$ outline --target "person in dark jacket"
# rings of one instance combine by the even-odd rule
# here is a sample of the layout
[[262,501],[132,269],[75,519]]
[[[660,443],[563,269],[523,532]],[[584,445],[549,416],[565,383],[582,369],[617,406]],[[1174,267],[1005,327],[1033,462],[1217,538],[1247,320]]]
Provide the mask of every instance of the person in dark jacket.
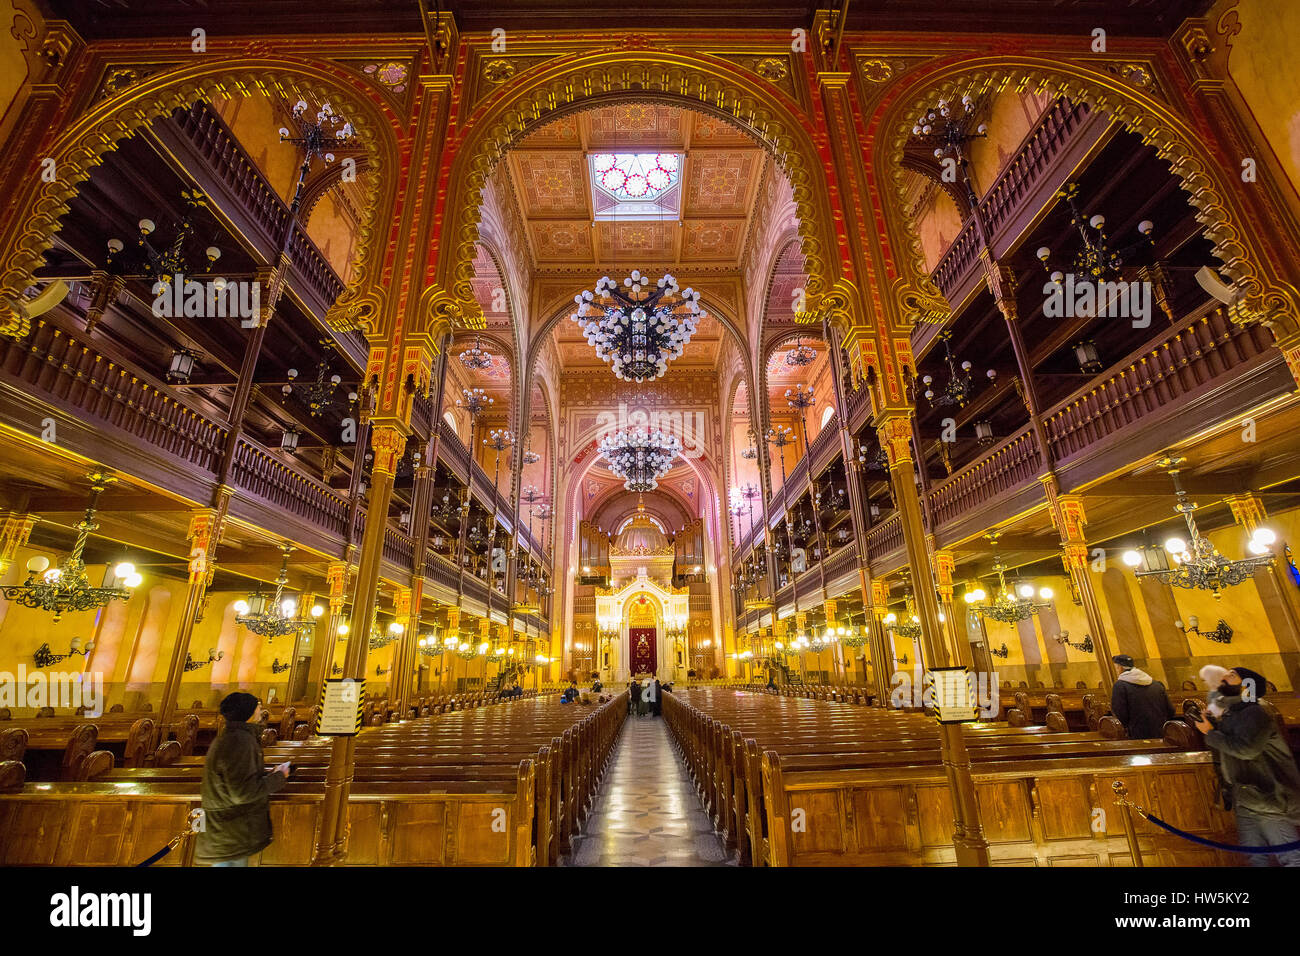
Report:
[[1111,658],[1120,672],[1112,690],[1111,711],[1124,725],[1129,739],[1159,738],[1163,736],[1163,723],[1173,718],[1173,709],[1163,684],[1155,680],[1144,671],[1135,667],[1133,657],[1121,653]]
[[[1230,807],[1235,811],[1240,846],[1278,846],[1300,841],[1300,769],[1275,722],[1258,702],[1268,687],[1263,675],[1240,665],[1226,673],[1218,689],[1224,696],[1226,708],[1217,721],[1205,716],[1195,725],[1204,735],[1206,746],[1216,752]],[[1300,867],[1300,849],[1276,854],[1284,867]],[[1250,854],[1250,866],[1270,866],[1269,854]]]
[[661,683],[657,677],[654,678],[650,703],[652,711],[652,715],[657,717],[662,715],[662,695],[663,691]]
[[249,858],[273,842],[268,798],[283,787],[288,778],[291,766],[286,762],[269,771],[265,769],[260,738],[261,724],[253,719],[260,711],[260,702],[253,694],[237,692],[225,696],[219,710],[227,723],[207,753],[201,787],[201,804],[204,812],[202,829],[198,833],[195,852],[196,859],[217,866],[247,866]]

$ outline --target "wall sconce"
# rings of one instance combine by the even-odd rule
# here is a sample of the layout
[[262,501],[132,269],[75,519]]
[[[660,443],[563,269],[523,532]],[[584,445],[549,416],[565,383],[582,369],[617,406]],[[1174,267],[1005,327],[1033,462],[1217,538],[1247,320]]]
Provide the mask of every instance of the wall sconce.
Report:
[[1217,643],[1226,644],[1231,642],[1234,632],[1232,628],[1221,618],[1213,631],[1202,632],[1199,627],[1199,619],[1195,614],[1188,617],[1186,625],[1180,620],[1174,622],[1175,626],[1185,633],[1194,633],[1203,638]]
[[95,646],[93,641],[86,642],[83,648],[81,639],[73,637],[70,642],[70,648],[67,654],[59,655],[53,654],[48,642],[43,643],[36,651],[33,656],[34,661],[37,668],[45,668],[58,663],[73,655],[89,656]]
[[224,652],[213,649],[209,649],[209,658],[205,660],[195,661],[188,652],[184,666],[184,672],[190,672],[202,668],[224,658]]
[[1069,640],[1069,631],[1063,631],[1054,637],[1058,643],[1068,646],[1087,653],[1093,652],[1094,646],[1090,635],[1086,634],[1082,642],[1075,643]]
[[331,676],[337,676],[342,674],[343,670],[342,665],[335,663],[331,668]]
[[899,658],[894,658],[895,663],[905,666],[910,662],[906,654]]
[[389,673],[391,667],[386,669],[378,665],[376,667],[376,676],[383,676]]
[[283,672],[289,670],[291,665],[288,663],[280,663],[277,656],[270,667],[272,674],[278,674]]
[[1009,656],[1009,650],[1004,641],[1001,647],[996,649],[990,648],[989,653],[991,656],[1006,660]]

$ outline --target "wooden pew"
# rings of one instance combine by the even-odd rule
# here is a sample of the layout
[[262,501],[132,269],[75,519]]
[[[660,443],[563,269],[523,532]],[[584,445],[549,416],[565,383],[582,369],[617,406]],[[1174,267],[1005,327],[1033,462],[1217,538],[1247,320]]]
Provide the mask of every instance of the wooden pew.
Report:
[[[777,745],[792,772],[882,772],[910,766],[939,767],[938,729],[932,719],[915,714],[811,704],[800,700],[732,694],[729,698],[704,695],[719,714],[735,724],[735,728],[683,702],[680,706],[665,705],[669,726],[727,842],[738,847],[743,862],[770,862],[765,823],[766,805],[761,750]],[[1046,728],[1015,728],[989,724],[968,726],[967,741],[973,764],[1085,758],[1090,755],[1121,757],[1170,753],[1174,746],[1164,741],[1106,741],[1096,734],[1047,732]],[[767,735],[764,748],[750,734]]]
[[[552,865],[589,805],[627,708],[622,694],[601,707],[564,706],[534,698],[510,699],[500,705],[368,728],[357,738],[357,765],[348,814],[350,831],[348,865]],[[129,864],[149,855],[177,834],[198,802],[201,760],[177,756],[175,765],[108,769],[94,782],[31,786],[0,796],[0,864]],[[297,769],[288,786],[270,802],[276,842],[260,855],[260,863],[294,865],[310,863],[330,742],[317,739],[278,742],[266,750],[268,764],[292,758]],[[166,858],[170,865],[192,862],[192,845]]]

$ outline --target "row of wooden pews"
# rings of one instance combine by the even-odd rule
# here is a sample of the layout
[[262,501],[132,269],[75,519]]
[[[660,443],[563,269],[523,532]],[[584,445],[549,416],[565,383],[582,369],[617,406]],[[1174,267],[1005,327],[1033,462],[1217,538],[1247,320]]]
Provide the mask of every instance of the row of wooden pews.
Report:
[[[347,813],[350,838],[347,865],[555,865],[584,815],[627,710],[624,694],[601,706],[560,705],[555,697],[507,699],[364,728],[357,739],[355,771]],[[143,860],[181,832],[198,806],[203,758],[191,754],[164,766],[109,767],[87,782],[28,783],[15,792],[0,794],[0,865],[125,865]],[[305,865],[312,860],[331,745],[328,737],[274,741],[264,751],[268,766],[290,759],[295,769],[289,782],[270,802],[275,842],[258,856],[260,864]],[[194,857],[192,840],[157,865],[189,865]]]
[[[33,717],[0,719],[0,764],[17,761],[22,767],[5,767],[0,778],[0,791],[20,786],[24,780],[42,782],[91,780],[116,767],[169,766],[181,757],[204,753],[225,722],[217,711],[204,709],[198,700],[163,734],[150,710],[126,714],[119,707],[94,718],[77,713],[40,713]],[[316,706],[275,705],[268,708],[260,740],[267,747],[279,740],[306,740],[315,730]],[[479,693],[414,697],[405,708],[407,717],[421,717],[484,706],[500,698]],[[383,699],[365,702],[362,725],[372,727],[403,718],[398,707]],[[520,700],[535,696],[527,691]]]
[[[954,862],[952,805],[935,719],[919,713],[720,687],[665,694],[664,715],[676,744],[724,838],[739,851],[742,863],[756,865],[950,865]],[[1232,816],[1215,806],[1216,779],[1208,752],[1190,752],[1167,740],[1106,739],[1100,732],[992,723],[966,724],[965,733],[985,835],[996,865],[1131,865],[1125,820],[1110,785],[1123,780],[1132,799],[1177,827],[1211,839],[1233,842]],[[1148,865],[1227,865],[1238,862],[1231,855],[1186,843],[1139,819],[1135,828]]]

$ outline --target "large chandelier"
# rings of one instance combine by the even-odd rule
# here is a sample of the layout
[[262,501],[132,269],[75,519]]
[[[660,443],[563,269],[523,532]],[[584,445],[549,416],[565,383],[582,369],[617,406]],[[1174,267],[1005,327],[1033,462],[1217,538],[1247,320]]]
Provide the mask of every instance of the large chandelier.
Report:
[[906,619],[902,619],[894,612],[890,611],[883,617],[882,622],[887,630],[892,631],[898,636],[911,640],[915,640],[921,636],[922,631],[920,619],[913,609],[910,594],[906,598]]
[[[195,219],[200,210],[208,209],[207,198],[201,190],[181,190],[184,211],[181,221],[174,226],[174,237],[166,246],[156,247],[150,240],[158,228],[153,219],[143,218],[138,221],[138,235],[133,249],[127,252],[124,240],[114,237],[107,240],[106,272],[123,277],[142,277],[166,284],[170,283],[174,275],[192,274],[203,267],[188,253],[197,233]],[[222,253],[216,245],[208,245],[203,252],[207,270],[212,268]]]
[[657,480],[667,474],[681,448],[679,438],[656,428],[653,432],[635,431],[622,431],[603,437],[598,448],[601,454],[608,462],[610,469],[615,475],[623,479],[625,488],[630,491],[641,492],[651,491],[657,488]]
[[[958,365],[951,351],[951,332],[946,330],[938,336],[945,348],[945,359],[949,373],[948,383],[936,395],[933,376],[927,374],[922,377],[922,384],[927,387],[923,396],[936,408],[946,406],[964,407],[974,389],[971,372],[973,364],[967,360]],[[990,369],[986,374],[991,383],[996,379],[996,370]]]
[[99,495],[116,478],[97,470],[89,473],[91,492],[83,519],[76,526],[77,536],[69,556],[56,567],[51,568],[49,559],[38,555],[27,562],[28,577],[22,584],[0,587],[4,596],[26,607],[53,613],[53,620],[56,624],[64,613],[99,609],[114,600],[127,599],[142,580],[133,565],[124,562],[114,566],[113,575],[117,587],[94,587],[90,583],[82,556],[89,534],[99,527],[94,519]]
[[1173,562],[1172,568],[1161,549],[1147,547],[1141,552],[1129,550],[1121,557],[1127,566],[1143,569],[1134,571],[1137,577],[1154,575],[1163,583],[1179,588],[1211,590],[1217,601],[1220,590],[1251,580],[1257,569],[1271,564],[1275,557],[1268,549],[1276,540],[1275,532],[1265,527],[1256,527],[1247,546],[1252,555],[1233,561],[1225,558],[1208,539],[1200,535],[1192,514],[1199,506],[1189,500],[1178,478],[1178,466],[1185,458],[1163,458],[1156,464],[1166,470],[1174,484],[1177,503],[1175,510],[1183,515],[1188,529],[1190,541],[1173,535],[1163,543]]
[[397,639],[403,634],[405,629],[404,625],[395,620],[388,623],[387,627],[381,630],[378,618],[377,607],[372,616],[368,637],[368,646],[370,650],[377,650],[387,646]]
[[595,291],[584,291],[573,298],[578,308],[570,317],[582,327],[584,336],[601,360],[611,363],[617,379],[640,383],[657,379],[665,373],[668,362],[681,356],[696,329],[698,320],[707,315],[699,306],[699,293],[690,288],[681,291],[675,278],[668,273],[651,289],[648,278],[634,269],[621,288],[608,275],[597,281]]
[[484,370],[490,368],[493,362],[493,356],[482,348],[480,340],[476,335],[474,345],[470,348],[463,351],[459,354],[459,360],[467,369],[476,370]]
[[[1005,567],[996,554],[994,567],[999,579],[999,590],[994,600],[986,602],[988,595],[981,587],[965,592],[964,600],[975,612],[1003,623],[1014,623],[1028,619],[1040,609],[1048,607],[1054,591],[1047,587],[1036,588],[1028,582],[1018,582],[1014,588],[1007,585],[1005,578]],[[1035,595],[1040,600],[1035,602]]]
[[784,361],[789,366],[799,368],[809,366],[815,361],[817,353],[812,347],[802,344],[801,338],[796,338],[795,346],[786,353]]
[[[323,339],[320,344],[325,347],[325,353],[317,366],[314,382],[298,382],[299,372],[296,368],[288,369],[286,375],[288,381],[280,388],[286,399],[296,392],[301,401],[308,406],[311,417],[317,417],[331,405],[336,390],[342,381],[341,375],[332,372],[328,355],[332,350],[332,345]],[[349,401],[355,401],[357,396],[355,392],[349,392]]]
[[317,604],[311,608],[308,616],[300,617],[297,599],[284,596],[284,589],[288,581],[288,569],[289,555],[294,549],[287,545],[281,545],[282,563],[276,579],[276,587],[273,597],[261,593],[260,588],[243,600],[235,602],[236,622],[256,634],[272,639],[282,636],[307,631],[315,627],[316,621],[324,612],[323,606]]

